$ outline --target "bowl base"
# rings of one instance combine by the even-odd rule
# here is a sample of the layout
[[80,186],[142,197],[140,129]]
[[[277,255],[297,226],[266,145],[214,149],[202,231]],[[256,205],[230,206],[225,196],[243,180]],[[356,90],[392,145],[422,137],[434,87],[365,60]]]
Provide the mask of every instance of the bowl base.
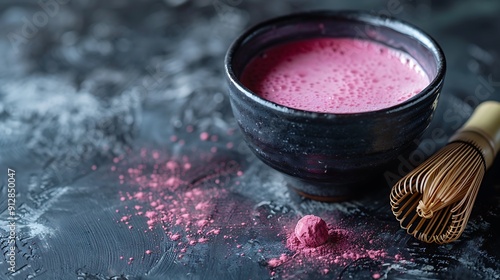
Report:
[[286,177],[286,184],[288,188],[294,191],[301,196],[308,199],[324,202],[339,202],[351,200],[382,188],[385,184],[380,180],[380,176],[370,176],[365,180],[350,184],[337,184],[321,182],[314,182],[306,181],[290,177]]
[[290,188],[302,197],[313,200],[323,202],[340,202],[347,201],[353,199],[353,195],[337,196],[321,196],[309,194],[302,191],[298,189],[292,187]]

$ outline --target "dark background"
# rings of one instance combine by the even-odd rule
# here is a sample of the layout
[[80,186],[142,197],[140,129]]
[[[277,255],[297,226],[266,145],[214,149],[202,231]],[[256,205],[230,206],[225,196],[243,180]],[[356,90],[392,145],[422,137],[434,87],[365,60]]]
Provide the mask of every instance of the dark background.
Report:
[[[2,253],[8,254],[7,167],[15,169],[17,182],[17,272],[11,275],[4,259],[0,260],[0,279],[371,279],[376,272],[384,279],[498,279],[500,275],[500,221],[498,217],[500,201],[500,164],[497,160],[485,179],[466,230],[457,242],[441,246],[422,244],[401,231],[389,208],[390,184],[381,180],[371,192],[351,201],[333,204],[304,200],[286,188],[283,176],[259,162],[245,146],[231,113],[223,75],[223,57],[229,44],[243,29],[264,19],[293,12],[314,9],[359,9],[396,16],[423,28],[441,44],[447,57],[448,71],[438,110],[424,138],[421,151],[433,151],[445,144],[447,137],[460,126],[480,102],[487,99],[500,100],[500,62],[499,58],[500,2],[495,0],[473,1],[388,0],[374,1],[286,1],[224,0],[48,1],[53,6],[41,5],[35,1],[4,0],[0,4],[0,227]],[[133,211],[134,201],[120,199],[124,193],[137,193],[139,187],[133,181],[120,182],[119,175],[141,163],[147,166],[188,157],[195,171],[182,175],[187,182],[196,182],[199,189],[227,190],[223,197],[206,197],[215,207],[212,217],[222,233],[190,248],[180,260],[176,247],[159,224],[148,230],[147,218]],[[323,266],[290,264],[272,269],[265,264],[268,260],[286,253],[285,238],[299,217],[311,213],[319,215],[335,227],[352,233],[352,247],[387,251],[387,257],[329,265],[327,275],[318,272]],[[218,137],[208,141],[199,140],[202,131]],[[442,128],[447,135],[432,138],[432,132]],[[125,213],[133,217],[128,225],[119,221]],[[221,166],[237,166],[240,174],[234,169],[221,171]],[[149,155],[153,149],[161,155],[158,160]],[[141,157],[141,149],[146,149],[149,156]],[[181,197],[188,187],[177,190]],[[120,157],[119,165],[112,161]]]

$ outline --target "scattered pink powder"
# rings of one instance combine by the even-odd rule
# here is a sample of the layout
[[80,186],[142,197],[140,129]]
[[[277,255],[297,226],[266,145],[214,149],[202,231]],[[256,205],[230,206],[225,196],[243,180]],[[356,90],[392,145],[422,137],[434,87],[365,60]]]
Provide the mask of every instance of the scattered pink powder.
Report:
[[[178,258],[182,258],[188,247],[209,242],[215,236],[221,233],[221,223],[215,220],[218,204],[227,197],[228,193],[225,185],[242,173],[238,164],[233,161],[222,162],[218,161],[211,161],[218,148],[212,146],[209,150],[202,151],[191,157],[186,156],[174,157],[159,151],[142,148],[137,156],[133,156],[125,161],[123,157],[112,159],[117,167],[118,179],[122,185],[126,183],[127,189],[119,193],[120,201],[126,203],[124,211],[119,221],[131,227],[131,216],[141,216],[149,230],[161,227],[170,240],[177,243],[173,251],[178,253]],[[202,132],[199,137],[203,141],[209,140],[217,142],[218,136],[211,136],[206,132]],[[194,131],[194,127],[187,127],[186,131],[190,132]],[[232,226],[225,221],[225,226],[229,228]],[[142,221],[134,219],[134,223]],[[129,200],[132,206],[127,205]],[[242,224],[240,219],[238,224]]]
[[152,152],[152,156],[154,159],[158,159],[160,155],[159,152],[155,151]]
[[120,220],[120,221],[126,223],[127,225],[130,218],[130,216],[122,216]]
[[206,132],[202,132],[200,135],[200,139],[203,141],[204,141],[208,140],[209,136],[210,135]]
[[285,254],[281,254],[282,255],[278,258],[275,258],[268,261],[268,266],[273,268],[277,267],[281,265],[289,259],[289,257]]
[[307,215],[299,220],[295,228],[295,234],[298,239],[304,246],[309,247],[317,247],[327,242],[329,237],[327,223],[319,217],[312,215]]
[[200,243],[205,243],[210,240],[207,238],[202,237],[200,238],[199,238],[197,242]]
[[172,241],[176,241],[180,239],[181,237],[181,235],[179,234],[172,234],[171,233],[170,238]]
[[[215,236],[224,233],[223,238],[227,244],[234,244],[237,256],[244,257],[247,253],[238,236],[232,235],[232,229],[248,227],[250,225],[258,226],[257,222],[239,219],[228,221],[226,214],[220,206],[221,201],[228,201],[227,184],[238,184],[237,177],[244,175],[237,163],[230,161],[213,163],[212,159],[216,155],[207,149],[192,156],[173,157],[164,152],[141,149],[137,155],[127,158],[121,156],[113,159],[118,180],[125,187],[118,197],[123,203],[123,209],[115,209],[119,213],[118,222],[132,228],[132,223],[143,223],[149,227],[146,231],[161,228],[173,245],[173,250],[181,261],[190,251],[190,247],[211,242]],[[269,230],[282,230],[277,236],[286,236],[286,246],[289,251],[267,261],[271,276],[278,275],[284,279],[289,271],[297,270],[312,269],[323,275],[331,274],[335,267],[345,266],[360,258],[379,259],[392,258],[384,250],[377,248],[377,241],[368,233],[361,233],[341,228],[339,223],[327,224],[319,218],[309,237],[299,234],[295,235],[296,224],[282,224],[269,226]],[[317,238],[318,232],[321,237],[311,248],[308,238]],[[312,223],[306,219],[303,223],[304,230],[310,227]],[[393,256],[396,261],[403,260],[400,254]],[[373,270],[372,275],[374,279],[379,272]],[[127,258],[129,265],[133,262],[134,258]],[[258,249],[259,253],[265,254],[265,249]],[[152,254],[152,250],[145,250],[145,254]],[[185,128],[189,133],[194,128]],[[325,226],[327,230],[326,239],[324,230]],[[122,255],[119,259],[126,259]],[[298,236],[303,237],[301,242]],[[180,142],[184,140],[175,138]],[[207,137],[212,140],[217,138]],[[303,231],[298,229],[298,233]]]

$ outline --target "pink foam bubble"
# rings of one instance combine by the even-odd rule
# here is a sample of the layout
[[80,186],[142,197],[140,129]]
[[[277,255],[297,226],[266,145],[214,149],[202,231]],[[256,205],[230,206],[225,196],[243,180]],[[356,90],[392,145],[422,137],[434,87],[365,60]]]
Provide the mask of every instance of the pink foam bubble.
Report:
[[429,83],[429,79],[418,63],[408,55],[374,42],[345,38],[316,38],[292,42],[272,47],[263,54],[253,59],[245,69],[241,78],[242,83],[257,94],[266,99],[285,106],[309,111],[335,113],[352,113],[372,111],[390,107],[407,100],[422,91]]

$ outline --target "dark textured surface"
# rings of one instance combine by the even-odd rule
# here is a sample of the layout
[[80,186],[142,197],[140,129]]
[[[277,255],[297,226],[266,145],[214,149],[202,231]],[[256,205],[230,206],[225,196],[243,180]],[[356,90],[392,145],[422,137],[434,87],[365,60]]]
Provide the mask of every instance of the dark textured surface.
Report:
[[[437,114],[425,136],[418,154],[407,160],[402,158],[401,172],[445,143],[448,136],[461,125],[481,100],[490,99],[500,100],[500,61],[498,57],[500,3],[496,1],[331,1],[208,1],[204,0],[126,1],[64,1],[44,11],[35,1],[9,1],[0,2],[0,171],[1,185],[0,218],[1,250],[7,255],[7,167],[15,169],[17,182],[17,272],[11,275],[4,259],[0,260],[0,279],[267,279],[271,278],[316,279],[370,279],[373,272],[389,279],[498,279],[500,275],[500,218],[500,164],[498,160],[485,178],[467,229],[457,242],[443,246],[421,244],[402,231],[390,212],[388,199],[390,187],[383,179],[374,184],[374,191],[356,200],[334,204],[303,200],[287,189],[283,176],[267,167],[253,156],[243,142],[230,109],[223,77],[223,56],[229,44],[244,27],[270,17],[296,11],[320,8],[362,9],[391,14],[416,24],[434,36],[443,47],[449,67]],[[159,223],[148,229],[147,218],[133,211],[136,201],[120,199],[128,193],[137,195],[142,186],[118,176],[141,163],[148,170],[169,161],[182,162],[187,156],[192,167],[189,172],[171,175],[186,181],[172,194],[181,197],[192,187],[219,194],[206,198],[214,207],[209,214],[222,233],[190,248],[179,259],[176,245]],[[266,261],[287,252],[284,236],[299,217],[306,214],[320,214],[326,221],[355,235],[363,233],[376,242],[364,245],[374,250],[385,250],[389,256],[400,255],[404,261],[387,256],[373,261],[364,259],[330,265],[328,274],[319,273],[317,265],[268,268]],[[205,141],[199,139],[202,131],[218,137]],[[120,221],[124,214],[132,216],[128,225]],[[158,150],[159,158],[150,157],[151,150]],[[353,237],[347,240],[363,243],[367,240]],[[147,149],[148,157],[140,156],[143,148]],[[387,180],[399,175],[397,168]]]

